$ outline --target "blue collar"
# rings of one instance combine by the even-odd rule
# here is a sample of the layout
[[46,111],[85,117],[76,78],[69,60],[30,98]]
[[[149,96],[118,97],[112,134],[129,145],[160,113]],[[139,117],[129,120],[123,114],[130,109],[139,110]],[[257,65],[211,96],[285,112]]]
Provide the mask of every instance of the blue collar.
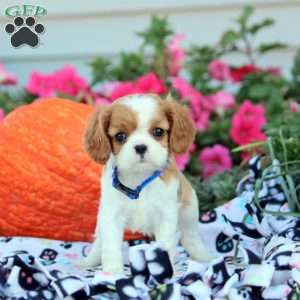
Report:
[[144,188],[163,173],[166,168],[166,165],[163,169],[154,171],[153,174],[148,177],[144,180],[134,189],[132,189],[128,187],[121,183],[118,177],[118,170],[116,166],[113,168],[112,179],[112,184],[114,188],[115,188],[126,195],[126,196],[132,200],[135,200],[139,198],[139,195],[143,188]]

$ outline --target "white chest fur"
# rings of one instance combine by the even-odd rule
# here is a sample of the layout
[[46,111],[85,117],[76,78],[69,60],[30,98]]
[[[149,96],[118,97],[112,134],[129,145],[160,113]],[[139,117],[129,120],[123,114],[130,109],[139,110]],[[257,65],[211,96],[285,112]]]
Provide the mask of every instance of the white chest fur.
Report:
[[127,196],[112,186],[112,169],[108,164],[102,178],[102,194],[101,201],[100,220],[105,214],[106,222],[112,222],[118,219],[118,223],[121,222],[122,226],[133,231],[138,231],[151,236],[156,231],[161,219],[170,219],[170,222],[178,213],[178,205],[179,207],[178,195],[179,181],[175,178],[167,183],[159,178],[156,179],[148,185],[142,190],[138,199],[132,200]]

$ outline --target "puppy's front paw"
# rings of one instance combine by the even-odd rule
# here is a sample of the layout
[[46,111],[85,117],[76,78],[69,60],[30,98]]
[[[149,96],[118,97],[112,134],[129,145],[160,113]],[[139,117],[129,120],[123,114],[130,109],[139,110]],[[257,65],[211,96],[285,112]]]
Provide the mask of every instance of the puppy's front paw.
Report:
[[207,252],[202,252],[199,257],[198,260],[198,261],[205,262],[209,262],[216,258],[216,257],[211,254]]
[[188,245],[187,249],[190,256],[193,260],[200,262],[208,262],[214,259],[215,257],[210,253],[208,251],[202,244],[203,243],[193,243]]
[[122,275],[124,274],[124,270],[122,265],[116,264],[111,264],[109,265],[103,265],[103,271],[106,272],[112,273],[114,275]]
[[81,259],[75,262],[75,266],[82,269],[88,268],[92,268],[97,266],[101,264],[102,263],[98,260],[92,257],[89,257],[88,255],[88,257]]
[[216,258],[205,249],[200,249],[199,247],[198,251],[195,251],[191,257],[193,259],[199,262],[209,262]]

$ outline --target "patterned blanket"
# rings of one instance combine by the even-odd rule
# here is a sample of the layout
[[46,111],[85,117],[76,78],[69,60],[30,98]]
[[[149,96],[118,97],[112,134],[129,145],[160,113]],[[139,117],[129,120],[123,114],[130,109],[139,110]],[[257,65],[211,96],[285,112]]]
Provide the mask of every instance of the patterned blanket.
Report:
[[[87,243],[73,243],[41,239],[16,237],[0,237],[0,299],[81,299],[101,299],[172,300],[187,299],[191,300],[228,299],[232,300],[255,299],[300,299],[300,218],[277,216],[264,213],[253,202],[255,181],[262,176],[260,157],[255,157],[250,162],[249,175],[240,182],[237,189],[237,197],[227,204],[201,216],[199,224],[204,241],[216,258],[208,264],[203,264],[190,260],[182,247],[178,244],[178,250],[174,271],[171,266],[168,255],[160,245],[154,242],[137,241],[132,243],[124,242],[123,247],[126,266],[126,276],[118,277],[101,271],[101,267],[85,270],[81,270],[74,265],[74,261],[87,255],[91,245]],[[259,192],[259,200],[262,208],[274,211],[288,211],[288,206],[282,189],[281,178],[272,178],[264,182]],[[272,172],[276,173],[278,169],[275,162]]]

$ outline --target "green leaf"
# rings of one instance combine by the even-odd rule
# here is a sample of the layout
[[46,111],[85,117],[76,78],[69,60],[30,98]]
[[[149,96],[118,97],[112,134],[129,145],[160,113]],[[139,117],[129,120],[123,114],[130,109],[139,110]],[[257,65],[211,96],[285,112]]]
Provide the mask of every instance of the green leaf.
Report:
[[114,80],[123,81],[127,81],[134,80],[138,77],[150,71],[148,66],[146,63],[146,59],[142,54],[138,53],[126,53],[124,52],[120,54],[120,55],[116,65],[112,68],[111,73]]
[[98,57],[95,59],[90,63],[89,64],[91,68],[92,74],[92,79],[93,77],[91,84],[92,86],[96,84],[107,80],[111,80],[111,61],[107,58],[102,57]]
[[151,46],[157,51],[162,51],[165,47],[167,38],[171,35],[173,34],[173,32],[167,19],[168,18],[161,18],[157,16],[153,16],[151,20],[151,22],[149,28],[142,32],[136,34],[144,39],[143,45],[148,46],[146,45]]
[[276,118],[276,115],[279,116],[283,115],[282,114],[284,103],[284,101],[282,93],[279,88],[270,86],[269,100],[268,102],[267,111],[267,115],[271,117]]
[[203,213],[212,210],[233,199],[236,195],[236,187],[239,181],[245,176],[247,171],[239,167],[235,167],[231,170],[213,176],[204,181],[202,181],[199,175],[193,175],[185,172],[185,174],[192,185],[198,197],[199,203],[199,207],[200,213]]
[[298,50],[294,58],[291,72],[292,76],[292,80],[289,84],[289,87],[286,96],[288,98],[300,99],[300,50]]
[[271,18],[266,18],[266,19],[249,27],[249,29],[248,29],[251,34],[254,35],[259,31],[264,28],[267,27],[274,25],[274,20]]
[[258,51],[263,54],[264,53],[274,50],[286,48],[287,46],[287,45],[282,43],[276,42],[273,42],[269,43],[263,43],[259,46]]
[[294,83],[299,85],[299,91],[300,89],[300,51],[299,49],[295,57],[293,62],[292,73]]
[[230,45],[234,44],[239,38],[239,34],[233,30],[229,30],[225,32],[222,37],[220,43],[224,48],[226,48]]
[[231,150],[233,153],[237,152],[241,152],[247,150],[251,150],[251,149],[259,147],[264,145],[267,143],[264,141],[257,141],[259,142],[254,142],[244,145],[237,147]]
[[8,93],[7,91],[0,92],[0,108],[4,109],[5,112],[8,113],[20,106],[32,103],[36,98],[37,97],[33,95],[28,93],[25,89],[18,89],[12,93]]
[[191,79],[190,81],[193,86],[200,90],[204,93],[209,92],[210,88],[209,87],[209,83],[211,79],[208,72],[208,66],[210,62],[218,56],[215,48],[208,46],[196,46],[194,44],[186,54],[187,55],[186,66],[188,72],[189,70]]
[[267,88],[264,84],[254,84],[250,87],[249,94],[250,98],[261,98],[261,101],[265,100],[263,98],[267,97],[269,92],[268,86]]
[[231,149],[234,145],[231,139],[228,138],[231,126],[232,115],[233,111],[227,111],[224,115],[224,116],[220,118],[220,117],[211,118],[209,126],[203,133],[199,133],[197,134],[195,139],[195,143],[198,149],[201,149],[209,145],[213,145],[217,143],[221,144]]
[[240,16],[237,20],[242,26],[243,27],[245,27],[246,24],[251,15],[253,14],[254,10],[253,6],[248,5],[244,7],[242,12]]

